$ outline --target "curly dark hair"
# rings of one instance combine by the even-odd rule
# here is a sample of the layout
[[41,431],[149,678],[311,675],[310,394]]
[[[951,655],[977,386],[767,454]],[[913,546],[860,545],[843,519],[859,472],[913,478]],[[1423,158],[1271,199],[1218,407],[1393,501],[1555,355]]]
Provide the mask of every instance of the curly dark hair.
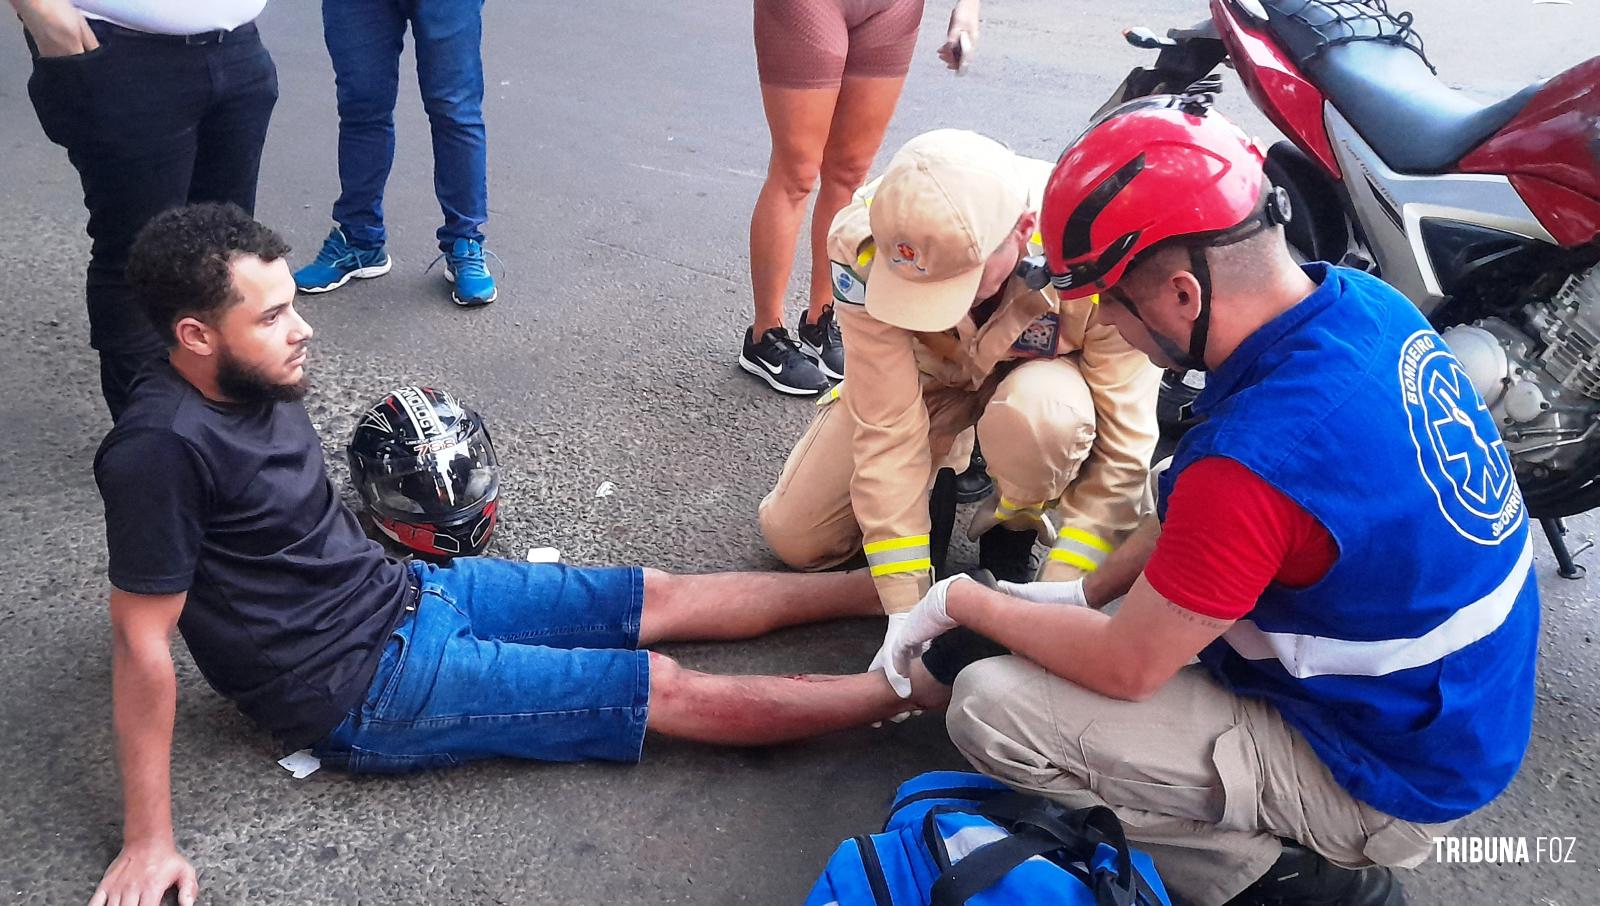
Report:
[[184,317],[198,317],[208,323],[239,299],[232,282],[230,263],[236,255],[249,254],[269,262],[286,257],[291,247],[279,236],[232,203],[200,203],[172,209],[155,216],[141,229],[130,250],[126,276],[152,325],[169,346],[176,344],[175,324]]

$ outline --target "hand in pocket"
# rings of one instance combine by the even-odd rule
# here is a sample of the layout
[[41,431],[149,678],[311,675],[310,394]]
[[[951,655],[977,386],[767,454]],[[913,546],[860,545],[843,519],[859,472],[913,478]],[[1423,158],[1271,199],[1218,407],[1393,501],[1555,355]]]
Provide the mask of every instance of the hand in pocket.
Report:
[[57,58],[83,54],[98,48],[99,43],[84,16],[67,0],[47,0],[21,14],[23,21],[42,58]]

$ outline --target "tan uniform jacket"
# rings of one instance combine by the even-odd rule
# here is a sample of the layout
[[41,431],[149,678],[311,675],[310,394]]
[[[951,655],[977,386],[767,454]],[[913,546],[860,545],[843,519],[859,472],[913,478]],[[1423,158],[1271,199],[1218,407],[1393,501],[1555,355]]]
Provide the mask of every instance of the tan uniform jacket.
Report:
[[[1053,355],[1073,356],[1093,396],[1097,434],[1081,472],[1053,509],[1068,559],[1078,564],[1073,547],[1094,557],[1084,568],[1091,569],[1135,526],[1156,439],[1155,402],[1160,370],[1109,326],[1091,324],[1095,305],[1089,298],[1062,302],[1052,288],[1032,292],[1020,279],[1007,282],[1000,305],[980,328],[969,315],[956,327],[942,333],[913,333],[869,316],[863,304],[875,253],[868,212],[876,181],[865,186],[834,219],[828,241],[836,306],[848,357],[849,375],[838,396],[854,421],[852,504],[883,606],[890,612],[908,609],[931,585],[927,538],[930,528],[927,493],[933,464],[924,387],[980,389],[1004,362],[1051,354],[1040,346],[1055,332]],[[1052,164],[1028,159],[1032,203],[1036,209]],[[1032,253],[1040,251],[1035,233]]]

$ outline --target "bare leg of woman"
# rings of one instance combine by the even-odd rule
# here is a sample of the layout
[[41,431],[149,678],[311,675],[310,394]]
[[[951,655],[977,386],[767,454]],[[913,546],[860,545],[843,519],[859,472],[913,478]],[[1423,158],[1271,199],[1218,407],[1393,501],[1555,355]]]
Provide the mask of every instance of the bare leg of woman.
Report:
[[907,704],[890,687],[882,672],[836,677],[717,676],[689,670],[662,655],[650,653],[650,699],[647,729],[664,735],[719,745],[765,745],[788,742],[884,720],[906,710]]
[[880,616],[882,612],[874,585],[866,570],[809,574],[779,573],[729,573],[702,575],[676,575],[646,569],[639,643],[642,648],[660,641],[741,639],[758,636],[782,627],[848,617]]
[[807,320],[814,323],[832,299],[827,237],[834,217],[849,201],[854,191],[864,183],[896,107],[905,77],[879,78],[846,76],[838,94],[820,166],[820,183],[811,223],[811,286]]
[[754,335],[758,339],[769,329],[783,325],[784,301],[794,261],[795,246],[805,214],[805,204],[817,184],[839,88],[786,88],[762,85],[763,103],[772,138],[772,149],[767,177],[758,196],[750,224],[750,265],[755,306]]

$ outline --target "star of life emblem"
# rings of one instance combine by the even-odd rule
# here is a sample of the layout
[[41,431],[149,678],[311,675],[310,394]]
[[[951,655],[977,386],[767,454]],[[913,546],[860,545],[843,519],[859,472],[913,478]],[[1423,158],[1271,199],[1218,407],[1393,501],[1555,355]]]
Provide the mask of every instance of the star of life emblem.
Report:
[[1400,388],[1421,473],[1436,495],[1441,513],[1459,534],[1479,544],[1499,544],[1525,522],[1526,514],[1509,455],[1493,418],[1458,361],[1435,332],[1426,329],[1410,336],[1402,348],[1399,367]]

